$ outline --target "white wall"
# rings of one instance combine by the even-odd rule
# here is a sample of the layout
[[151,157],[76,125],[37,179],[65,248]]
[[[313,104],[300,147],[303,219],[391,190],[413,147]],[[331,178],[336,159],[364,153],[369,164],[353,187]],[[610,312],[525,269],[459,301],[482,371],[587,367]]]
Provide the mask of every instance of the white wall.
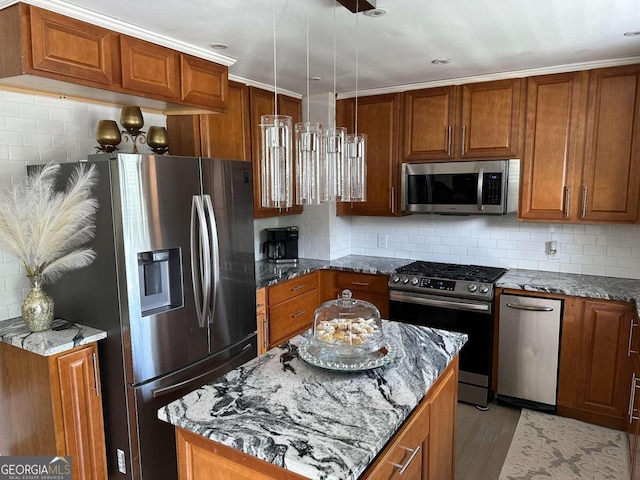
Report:
[[[26,165],[52,162],[71,162],[86,158],[88,154],[95,153],[95,128],[99,119],[109,119],[119,121],[120,107],[92,104],[51,97],[31,95],[0,90],[0,186],[23,180],[26,176]],[[29,289],[29,283],[20,262],[0,248],[0,320],[20,316],[20,306]],[[145,127],[152,125],[166,126],[165,116],[144,111]],[[121,151],[129,151],[130,145],[122,144]]]

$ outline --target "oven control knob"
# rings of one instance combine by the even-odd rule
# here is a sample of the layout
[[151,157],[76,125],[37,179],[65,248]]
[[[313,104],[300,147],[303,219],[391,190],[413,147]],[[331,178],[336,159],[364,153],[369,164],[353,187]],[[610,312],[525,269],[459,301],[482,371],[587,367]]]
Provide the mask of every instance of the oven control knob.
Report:
[[484,294],[488,293],[489,289],[490,288],[486,285],[481,285],[479,289],[479,292],[483,294]]
[[392,280],[393,283],[398,283],[400,281],[400,277],[397,275],[393,275]]
[[475,292],[477,289],[477,285],[473,283],[472,283],[468,285],[468,290],[471,292]]
[[418,285],[419,281],[417,277],[413,277],[412,279],[411,277],[411,284],[414,285]]
[[409,282],[409,278],[407,277],[403,277],[402,279],[402,283],[405,284],[407,284]]

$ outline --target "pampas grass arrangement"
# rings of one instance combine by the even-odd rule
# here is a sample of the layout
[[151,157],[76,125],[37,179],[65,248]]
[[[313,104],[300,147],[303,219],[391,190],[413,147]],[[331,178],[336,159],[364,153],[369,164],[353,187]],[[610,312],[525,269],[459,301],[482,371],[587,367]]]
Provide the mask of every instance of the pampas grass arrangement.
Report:
[[94,219],[98,204],[91,196],[91,190],[98,178],[93,165],[88,169],[83,165],[79,165],[69,179],[64,192],[55,191],[55,178],[60,169],[60,164],[49,164],[35,172],[31,173],[25,182],[0,189],[0,244],[23,263],[27,276],[31,279],[39,277],[45,282],[55,281],[66,272],[84,267],[92,263],[96,254],[91,248],[81,247],[94,236]]

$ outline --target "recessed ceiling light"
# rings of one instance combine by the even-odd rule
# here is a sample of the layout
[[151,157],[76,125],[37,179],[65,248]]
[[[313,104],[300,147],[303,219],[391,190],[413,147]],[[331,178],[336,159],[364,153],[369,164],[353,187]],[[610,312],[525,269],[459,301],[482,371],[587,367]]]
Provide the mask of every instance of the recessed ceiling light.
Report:
[[640,36],[640,31],[629,31],[624,33],[624,36],[632,37],[633,36]]
[[362,13],[366,16],[373,17],[379,17],[384,16],[387,12],[387,10],[383,8],[375,8],[373,9],[367,10]]
[[211,43],[209,48],[221,50],[228,49],[229,47],[229,45],[224,43]]
[[431,61],[432,64],[439,65],[445,65],[450,63],[452,61],[448,58],[439,58]]

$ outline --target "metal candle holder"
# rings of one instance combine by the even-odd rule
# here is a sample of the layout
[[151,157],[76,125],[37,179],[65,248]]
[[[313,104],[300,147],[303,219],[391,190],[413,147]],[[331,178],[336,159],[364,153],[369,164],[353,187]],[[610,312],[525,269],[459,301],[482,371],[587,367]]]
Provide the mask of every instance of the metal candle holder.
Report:
[[125,130],[122,131],[122,137],[125,142],[132,141],[133,147],[132,153],[139,153],[137,149],[138,138],[141,144],[146,144],[146,134],[141,129],[144,125],[144,120],[140,108],[136,106],[126,106],[121,109],[120,123]]

